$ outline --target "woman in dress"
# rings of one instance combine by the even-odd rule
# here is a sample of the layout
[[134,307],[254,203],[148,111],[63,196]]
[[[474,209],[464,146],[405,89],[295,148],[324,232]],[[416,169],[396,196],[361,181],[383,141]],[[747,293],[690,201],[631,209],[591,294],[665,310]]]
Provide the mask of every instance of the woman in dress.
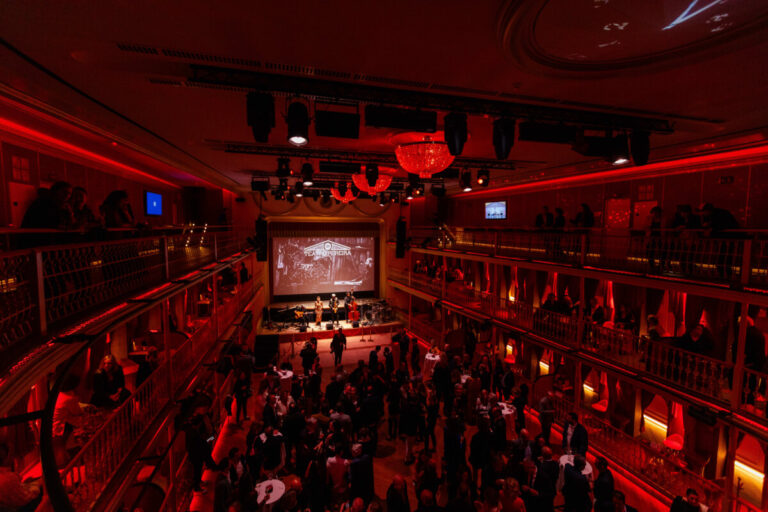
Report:
[[315,321],[316,325],[320,325],[322,320],[323,306],[323,304],[320,296],[319,295],[316,299],[315,306]]

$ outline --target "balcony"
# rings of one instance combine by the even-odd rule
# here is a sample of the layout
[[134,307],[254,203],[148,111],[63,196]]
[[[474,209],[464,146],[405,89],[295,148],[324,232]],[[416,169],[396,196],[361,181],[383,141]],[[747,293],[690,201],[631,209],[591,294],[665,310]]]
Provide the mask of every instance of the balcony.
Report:
[[411,230],[411,247],[430,249],[459,251],[481,255],[537,261],[631,273],[637,275],[691,280],[701,284],[715,283],[721,286],[731,286],[762,292],[768,290],[768,235],[762,232],[728,231],[715,235],[700,231],[683,231],[661,230],[650,235],[644,231],[603,229],[550,231],[521,229],[500,230],[457,228],[454,235],[446,228],[416,228]]
[[753,418],[767,425],[766,414],[768,374],[747,369],[744,373],[741,396],[735,397],[733,387],[738,381],[734,373],[734,364],[676,347],[673,339],[652,340],[621,330],[598,326],[584,319],[580,327],[577,313],[566,315],[529,304],[493,296],[467,287],[457,282],[443,284],[441,280],[401,271],[390,273],[389,280],[431,295],[436,299],[442,299],[449,308],[453,304],[490,318],[515,329],[543,339],[563,350],[578,351],[581,356],[595,363],[608,364],[615,369],[624,369],[626,373],[646,380],[655,385],[661,383],[678,391],[724,407],[736,407]]
[[[14,362],[37,345],[61,332],[66,326],[119,300],[182,276],[245,248],[245,237],[233,230],[196,229],[170,230],[151,236],[99,242],[63,244],[11,251],[0,253],[0,352],[5,362],[0,364],[0,369],[7,369],[7,364]],[[31,234],[5,233],[5,243],[9,245],[23,245],[24,236],[46,236],[45,241],[54,237],[61,242],[66,235],[59,231]],[[109,232],[109,236],[126,234]]]
[[[201,365],[208,360],[215,361],[217,342],[226,337],[227,327],[232,325],[262,286],[260,277],[257,273],[253,278],[238,284],[230,291],[217,290],[211,313],[192,323],[193,330],[182,344],[173,348],[167,345],[165,353],[171,357],[161,359],[160,364],[129,398],[112,411],[103,411],[98,424],[81,447],[63,464],[58,463],[41,449],[47,489],[52,475],[58,475],[61,483],[60,494],[51,493],[51,500],[65,496],[75,510],[87,509],[97,501],[111,498],[107,490],[115,487],[114,478],[136,458],[136,450],[144,447],[140,440],[157,437],[153,426],[167,417],[179,396],[192,386],[191,382],[202,374]],[[221,288],[215,274],[206,278],[211,281],[211,286]],[[176,482],[180,495],[186,494],[180,482]],[[173,471],[186,471],[183,464]],[[55,385],[50,393],[59,393]],[[170,437],[176,432],[171,428]],[[45,427],[40,436],[45,436]],[[230,265],[238,263],[236,258]],[[116,319],[115,326],[121,322]]]
[[[725,492],[721,484],[706,479],[687,468],[685,462],[672,451],[662,446],[656,446],[644,439],[633,437],[616,428],[587,409],[581,407],[579,411],[582,423],[588,431],[589,436],[590,452],[596,452],[613,461],[640,480],[653,487],[670,501],[676,496],[684,496],[687,488],[694,488],[699,492],[702,502],[706,504],[712,512],[722,511]],[[562,397],[554,397],[556,422],[562,427],[565,423],[566,414],[577,409],[573,403]]]

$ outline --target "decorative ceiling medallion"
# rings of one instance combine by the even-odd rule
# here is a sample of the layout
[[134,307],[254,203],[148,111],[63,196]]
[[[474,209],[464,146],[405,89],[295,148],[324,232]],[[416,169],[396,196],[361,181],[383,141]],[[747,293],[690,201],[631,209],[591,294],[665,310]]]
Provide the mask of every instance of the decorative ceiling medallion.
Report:
[[672,0],[645,2],[633,0],[507,0],[501,9],[497,32],[503,46],[524,66],[543,68],[551,72],[586,76],[639,68],[657,69],[710,58],[765,39],[765,31],[768,26],[768,3],[764,0]]

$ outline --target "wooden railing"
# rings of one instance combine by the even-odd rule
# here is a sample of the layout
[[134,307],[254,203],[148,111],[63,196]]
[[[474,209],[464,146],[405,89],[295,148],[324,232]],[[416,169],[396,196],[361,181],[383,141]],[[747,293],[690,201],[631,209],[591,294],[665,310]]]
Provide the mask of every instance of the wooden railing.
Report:
[[768,285],[768,238],[764,232],[733,230],[715,234],[699,230],[659,230],[651,232],[640,230],[584,229],[558,230],[462,228],[457,226],[455,240],[442,237],[437,229],[419,228],[413,232],[411,246],[455,250],[532,260],[538,260],[580,266],[584,265],[635,272],[640,274],[684,277],[706,282],[746,283],[764,290]]

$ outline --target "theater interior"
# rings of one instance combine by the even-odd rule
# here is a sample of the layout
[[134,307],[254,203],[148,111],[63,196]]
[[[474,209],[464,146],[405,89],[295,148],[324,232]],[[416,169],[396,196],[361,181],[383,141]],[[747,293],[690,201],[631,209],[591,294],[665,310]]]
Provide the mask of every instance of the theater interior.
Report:
[[768,3],[763,0],[566,0],[247,2],[69,2],[8,0],[0,4],[0,511],[284,512],[768,511],[768,150]]

